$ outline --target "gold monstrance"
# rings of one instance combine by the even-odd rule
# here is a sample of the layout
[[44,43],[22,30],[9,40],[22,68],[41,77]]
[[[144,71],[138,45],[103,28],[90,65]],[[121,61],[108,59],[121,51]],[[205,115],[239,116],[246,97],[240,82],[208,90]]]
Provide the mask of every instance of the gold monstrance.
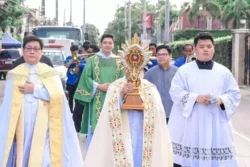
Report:
[[151,57],[152,52],[149,52],[148,47],[144,48],[143,43],[139,44],[139,38],[137,34],[135,34],[133,38],[131,43],[128,41],[126,41],[126,44],[122,46],[123,51],[118,51],[118,55],[120,56],[121,62],[125,71],[125,73],[129,72],[130,75],[128,79],[128,82],[132,83],[135,87],[133,91],[133,93],[127,93],[125,97],[125,101],[122,108],[125,109],[129,109],[144,110],[144,105],[139,93],[139,89],[138,89],[141,83],[140,74],[143,70],[144,73],[144,69],[146,65],[151,63],[150,60],[156,59],[155,57]]

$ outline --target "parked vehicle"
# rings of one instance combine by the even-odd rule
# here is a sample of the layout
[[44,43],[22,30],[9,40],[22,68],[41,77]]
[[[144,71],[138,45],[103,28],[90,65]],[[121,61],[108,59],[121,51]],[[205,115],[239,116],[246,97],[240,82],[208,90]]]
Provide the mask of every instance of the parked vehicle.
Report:
[[63,45],[59,44],[45,44],[44,47],[43,51],[43,55],[49,58],[50,58],[51,61],[55,69],[59,74],[62,82],[63,88],[67,97],[68,94],[66,88],[66,83],[67,79],[66,72],[67,74],[67,69],[64,65],[64,61],[66,58],[65,52],[63,50]]
[[17,59],[20,57],[21,57],[21,49],[4,49],[0,50],[0,77],[1,75],[0,79],[4,79],[5,81],[7,73],[7,72],[11,70],[12,68],[12,63]]
[[80,28],[69,26],[38,26],[33,28],[32,33],[36,36],[40,38],[44,38],[63,39],[68,39],[73,41],[74,43],[74,45],[79,45],[77,46],[81,47],[83,39],[82,34],[82,32]]

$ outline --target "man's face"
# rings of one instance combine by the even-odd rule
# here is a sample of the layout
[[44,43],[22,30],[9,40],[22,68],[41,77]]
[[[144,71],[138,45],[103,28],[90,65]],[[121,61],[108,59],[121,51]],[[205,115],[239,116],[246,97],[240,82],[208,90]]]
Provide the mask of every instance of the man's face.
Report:
[[170,64],[171,58],[172,60],[172,55],[170,54],[169,53],[167,49],[160,49],[157,53],[157,59],[158,63],[160,66],[165,65],[166,65]]
[[114,42],[112,38],[104,38],[104,39],[101,44],[101,48],[103,52],[107,52],[111,53],[114,47]]
[[150,46],[149,47],[149,51],[152,51],[152,56],[156,56],[156,47],[152,45]]
[[191,56],[193,54],[193,50],[192,46],[188,45],[186,46],[185,47],[183,53],[185,57]]
[[39,42],[35,41],[31,41],[30,43],[29,41],[23,49],[23,56],[26,63],[32,65],[39,63],[40,60],[42,56],[42,50],[40,46]]
[[198,41],[197,45],[196,45],[194,50],[198,60],[203,61],[208,61],[212,60],[214,53],[215,48],[211,40],[198,40]]
[[82,54],[83,54],[87,53],[83,47],[82,50]]

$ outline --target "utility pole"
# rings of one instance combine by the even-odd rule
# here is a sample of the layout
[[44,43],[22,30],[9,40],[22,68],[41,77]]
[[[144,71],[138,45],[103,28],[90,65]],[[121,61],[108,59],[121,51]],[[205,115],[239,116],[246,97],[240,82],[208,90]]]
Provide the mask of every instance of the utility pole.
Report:
[[42,0],[41,3],[41,12],[42,16],[45,16],[45,0]]
[[127,32],[128,34],[127,27],[127,13],[126,0],[124,0],[124,7],[125,21],[125,29],[124,27],[125,31],[125,40],[127,40]]
[[57,26],[59,22],[58,15],[58,0],[56,0],[56,18]]
[[65,14],[66,12],[64,7],[64,15],[63,22],[63,26],[65,26],[66,25],[65,20]]
[[157,43],[161,43],[161,31],[160,18],[158,17],[156,18],[156,22],[157,36]]
[[85,21],[86,7],[86,0],[83,0],[83,21],[82,32],[83,36],[82,34],[83,38],[83,42],[85,39],[85,23],[86,25]]
[[73,25],[72,20],[72,0],[70,0],[70,24]]
[[128,33],[128,39],[131,43],[131,29],[132,25],[131,20],[131,1],[129,0],[128,4],[129,10],[129,20]]
[[146,24],[146,16],[147,12],[146,5],[146,0],[143,0],[143,40],[146,40],[147,39]]
[[165,42],[168,43],[169,41],[169,0],[166,0],[165,16],[165,20],[164,35],[164,44]]

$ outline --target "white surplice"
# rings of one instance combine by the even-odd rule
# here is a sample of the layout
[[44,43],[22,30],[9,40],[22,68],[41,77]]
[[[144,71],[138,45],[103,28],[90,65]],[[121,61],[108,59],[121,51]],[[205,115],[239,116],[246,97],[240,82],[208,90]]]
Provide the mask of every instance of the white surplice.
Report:
[[[238,166],[235,155],[234,142],[232,132],[232,128],[231,119],[236,109],[240,102],[240,90],[231,72],[225,67],[215,62],[214,63],[212,70],[203,69],[199,69],[196,62],[194,61],[180,67],[172,81],[170,92],[174,104],[172,108],[169,123],[170,136],[173,144],[174,162],[186,167],[236,167]],[[206,95],[209,94],[215,97],[220,97],[224,103],[225,111],[220,107],[216,107],[212,105],[208,106],[196,103],[197,95]]]
[[140,167],[144,166],[153,167],[173,167],[173,162],[172,147],[165,118],[165,113],[159,93],[154,85],[143,79],[140,89],[140,94],[145,106],[144,111],[132,110],[127,110],[121,109],[120,92],[123,86],[127,82],[125,77],[113,82],[108,90],[102,111],[99,119],[88,151],[85,160],[84,167]]
[[[23,163],[23,167],[28,167],[30,152],[36,119],[39,103],[39,99],[50,101],[50,96],[47,90],[40,82],[35,70],[41,63],[34,65],[25,64],[26,68],[30,69],[29,81],[35,84],[34,93],[32,94],[25,94],[23,103],[24,111],[24,132]],[[77,136],[68,104],[64,94],[63,101],[63,163],[63,167],[83,167],[83,161],[79,144]],[[0,167],[3,163],[4,153],[7,141],[6,139],[7,137],[10,117],[12,94],[12,89],[18,89],[13,87],[13,79],[8,78],[6,82],[5,94],[0,112]],[[51,167],[50,148],[49,126],[48,126],[44,148],[43,158],[41,167]],[[14,141],[9,155],[7,167],[15,167],[16,151],[16,145]],[[55,76],[58,82],[53,84],[58,86],[61,90],[63,95],[63,90],[59,76]]]

